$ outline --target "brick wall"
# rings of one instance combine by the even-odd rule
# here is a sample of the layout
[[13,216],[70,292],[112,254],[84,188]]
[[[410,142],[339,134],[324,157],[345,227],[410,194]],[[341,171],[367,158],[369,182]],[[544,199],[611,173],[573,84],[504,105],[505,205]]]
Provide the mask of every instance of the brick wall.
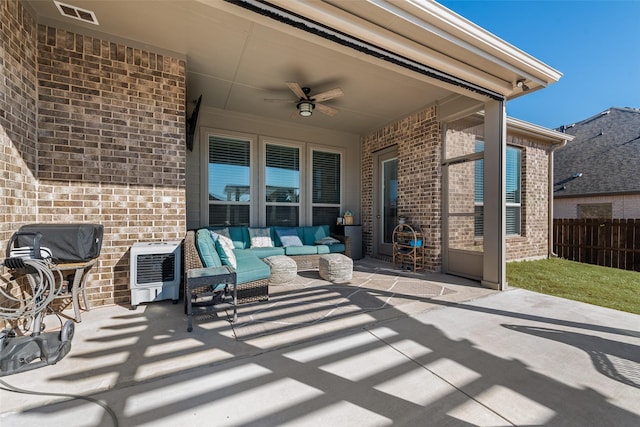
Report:
[[[12,173],[0,185],[0,199],[10,207],[1,236],[4,250],[8,238],[22,224],[36,222],[96,222],[104,225],[105,233],[101,256],[88,281],[89,298],[93,305],[129,302],[129,248],[136,241],[172,240],[181,239],[186,229],[185,198],[185,65],[184,60],[47,26],[36,26],[16,1],[0,2],[3,76],[17,95],[0,98],[3,103],[0,134],[4,156],[0,164]],[[15,206],[6,202],[21,195]]]
[[182,60],[47,26],[38,26],[38,127],[38,135],[40,198],[38,205],[39,222],[96,222],[105,225],[105,235],[99,265],[90,281],[89,294],[94,304],[124,303],[129,300],[129,248],[135,241],[174,240],[183,238],[186,224],[184,179],[185,175],[184,111],[185,101],[185,64]]
[[407,217],[409,223],[423,230],[426,256],[426,268],[431,271],[439,271],[442,263],[441,254],[441,159],[440,128],[436,118],[435,108],[431,108],[407,117],[363,138],[362,143],[362,198],[363,238],[366,254],[373,254],[373,236],[374,170],[375,152],[397,145],[398,155],[398,215]]
[[37,183],[33,172],[36,166],[36,70],[35,66],[36,48],[36,25],[32,18],[16,0],[0,2],[0,248],[3,254],[7,241],[19,226],[36,220],[37,206]]

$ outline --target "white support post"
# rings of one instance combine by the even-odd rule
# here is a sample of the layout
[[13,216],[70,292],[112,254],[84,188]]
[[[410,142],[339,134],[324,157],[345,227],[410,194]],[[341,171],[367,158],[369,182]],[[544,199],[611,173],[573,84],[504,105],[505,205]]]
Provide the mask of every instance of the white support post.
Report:
[[506,204],[505,200],[506,154],[506,122],[505,101],[493,101],[486,102],[484,121],[485,128],[484,179],[484,251],[482,284],[487,287],[499,290],[507,290],[506,273],[506,246],[505,242],[506,230]]

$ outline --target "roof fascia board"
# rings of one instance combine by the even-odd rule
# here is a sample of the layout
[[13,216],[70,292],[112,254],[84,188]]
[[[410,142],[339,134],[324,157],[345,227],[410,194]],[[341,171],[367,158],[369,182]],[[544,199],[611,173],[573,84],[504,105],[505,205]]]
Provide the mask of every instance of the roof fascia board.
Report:
[[[522,134],[531,136],[552,143],[563,143],[572,141],[575,137],[571,135],[557,131],[519,119],[508,116],[507,115],[506,122],[508,130]],[[479,117],[484,117],[484,111],[476,113]]]
[[574,136],[563,133],[512,117],[507,117],[507,125],[509,129],[515,131],[547,140],[551,142],[559,143],[573,141]]
[[[439,25],[445,28],[444,35],[449,37],[449,41],[459,43],[463,47],[470,45],[477,47],[485,59],[500,61],[497,63],[507,63],[526,77],[545,86],[551,83],[556,82],[562,77],[562,73],[523,51],[494,35],[488,31],[434,1],[420,0],[402,0],[424,14],[422,21],[430,21],[429,17],[436,18]],[[455,37],[456,33],[461,34],[461,37]],[[469,39],[468,43],[463,38]]]
[[298,18],[311,19],[322,26],[323,30],[330,29],[341,35],[348,35],[387,55],[396,57],[399,63],[413,61],[418,65],[427,68],[448,78],[459,80],[469,87],[474,87],[478,90],[486,92],[495,92],[490,98],[503,98],[509,95],[513,89],[513,82],[508,82],[414,42],[326,3],[318,2],[310,3],[286,0],[271,0],[267,2],[259,0],[227,0],[233,3],[244,5],[252,5],[262,8],[271,6],[281,14],[289,14]]

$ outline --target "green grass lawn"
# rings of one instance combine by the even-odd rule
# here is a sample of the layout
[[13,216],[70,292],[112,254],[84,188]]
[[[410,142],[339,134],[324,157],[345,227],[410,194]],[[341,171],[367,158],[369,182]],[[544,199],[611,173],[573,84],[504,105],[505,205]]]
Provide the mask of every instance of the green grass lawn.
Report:
[[507,264],[507,277],[508,285],[533,291],[579,301],[623,311],[640,314],[640,272],[627,271],[618,269],[598,266],[570,261],[558,258],[533,261],[513,262]]

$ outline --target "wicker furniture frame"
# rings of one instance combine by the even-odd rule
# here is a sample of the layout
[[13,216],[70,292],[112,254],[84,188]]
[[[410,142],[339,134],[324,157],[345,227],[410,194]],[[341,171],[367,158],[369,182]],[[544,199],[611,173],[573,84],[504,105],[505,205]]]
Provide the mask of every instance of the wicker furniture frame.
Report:
[[[268,300],[268,278],[258,280],[237,285],[237,304],[243,304],[260,301],[264,301]],[[187,283],[187,272],[191,269],[204,267],[196,248],[195,241],[195,231],[188,231],[184,241],[184,282]]]

